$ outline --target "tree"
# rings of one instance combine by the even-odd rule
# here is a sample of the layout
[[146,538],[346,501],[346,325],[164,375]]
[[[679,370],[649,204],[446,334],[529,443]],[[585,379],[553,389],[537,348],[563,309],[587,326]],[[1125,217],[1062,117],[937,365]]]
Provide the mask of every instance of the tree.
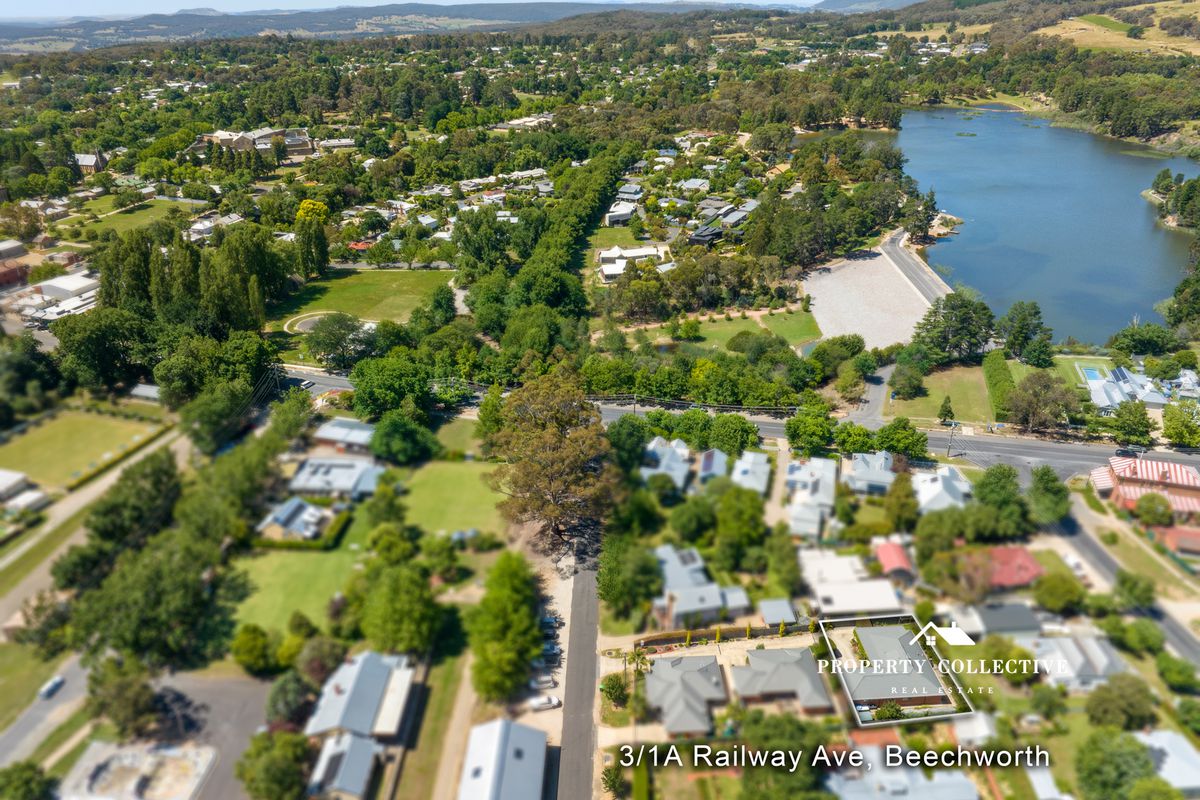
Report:
[[737,486],[731,486],[723,492],[716,502],[716,527],[714,537],[715,551],[712,561],[720,569],[736,569],[740,566],[742,558],[748,548],[761,545],[765,537],[765,526],[763,520],[763,499],[757,492]]
[[[1130,786],[1127,800],[1184,800],[1185,796],[1182,791],[1176,788],[1164,779],[1158,776],[1150,776],[1139,779]],[[1132,34],[1132,27],[1128,33]]]
[[211,456],[239,430],[252,399],[252,389],[246,382],[239,380],[218,382],[205,389],[194,399],[180,409],[181,424],[199,451]]
[[695,542],[715,527],[716,523],[715,510],[711,499],[703,494],[697,494],[689,497],[682,503],[672,510],[670,520],[671,526],[685,542]]
[[839,451],[845,454],[862,453],[870,453],[876,450],[874,435],[870,430],[863,426],[846,420],[836,427],[833,434],[834,443]]
[[947,394],[944,398],[939,409],[938,418],[941,423],[945,424],[954,420],[955,416],[950,397]]
[[529,673],[531,660],[541,653],[543,639],[538,622],[537,578],[524,558],[516,552],[506,551],[499,556],[487,577],[483,597],[466,619],[471,650],[475,657],[472,669],[472,682],[477,692],[487,700],[497,701],[506,699],[523,686]]
[[905,417],[898,417],[891,422],[876,431],[875,440],[876,447],[880,450],[889,452],[895,455],[902,455],[914,460],[919,460],[927,457],[928,440],[926,434],[915,429],[910,420]]
[[1076,393],[1066,385],[1060,375],[1047,371],[1035,371],[1028,374],[1009,392],[1006,403],[1009,421],[1028,430],[1041,430],[1061,424],[1069,414],[1078,412],[1079,402]]
[[767,569],[769,577],[779,586],[784,588],[790,595],[799,594],[803,583],[803,579],[790,533],[786,527],[780,526],[768,536],[763,545],[767,556]]
[[1037,525],[1052,525],[1067,516],[1071,510],[1071,491],[1056,475],[1053,467],[1044,465],[1033,468],[1033,480],[1025,497],[1029,505],[1029,515]]
[[1074,614],[1079,610],[1086,596],[1086,589],[1072,574],[1062,571],[1051,571],[1042,576],[1034,583],[1034,597],[1039,606],[1051,612],[1059,614]]
[[1044,323],[1039,303],[1032,301],[1016,301],[996,323],[996,334],[1005,341],[1005,347],[1014,358],[1023,360],[1027,348],[1036,340],[1043,337],[1050,338],[1050,330]]
[[48,776],[34,761],[19,761],[0,769],[0,797],[4,800],[54,800],[57,796],[58,779]]
[[1159,653],[1156,658],[1156,666],[1159,674],[1168,688],[1178,693],[1189,694],[1195,693],[1200,683],[1197,678],[1195,666],[1187,660],[1175,657],[1164,651]]
[[873,719],[879,721],[904,719],[906,715],[902,707],[896,701],[887,701],[874,711],[873,715]]
[[372,582],[365,599],[361,625],[364,634],[375,648],[387,652],[397,651],[423,653],[430,649],[441,624],[442,610],[436,601],[428,581],[420,571],[410,565],[386,569]]
[[370,442],[371,452],[378,457],[396,464],[403,465],[428,460],[440,452],[441,446],[435,434],[427,428],[414,421],[401,409],[386,412],[376,426]]
[[417,362],[408,351],[397,348],[384,357],[364,359],[356,363],[349,377],[355,389],[354,400],[355,410],[359,416],[368,419],[377,419],[390,410],[401,408],[405,400],[410,398],[418,408],[426,408],[429,403],[429,373],[427,367]]
[[311,688],[295,670],[288,670],[274,681],[268,695],[266,709],[266,719],[269,724],[278,724],[283,723],[298,724],[303,721],[309,702]]
[[88,313],[67,316],[51,323],[51,331],[59,341],[58,350],[62,372],[85,388],[95,391],[111,391],[119,385],[133,382],[144,370],[145,344],[148,338],[143,320],[133,313],[122,309],[101,306]]
[[[757,752],[780,751],[793,748],[806,752],[814,752],[827,741],[823,730],[815,723],[789,715],[779,714],[766,715],[758,708],[746,714],[741,723],[741,735],[748,747]],[[803,761],[796,770],[774,767],[763,767],[744,771],[741,778],[741,800],[773,800],[777,798],[802,798],[818,796],[809,793],[818,792],[822,785],[823,775],[818,769]]]
[[1173,513],[1169,502],[1165,496],[1156,492],[1150,492],[1140,496],[1135,503],[1134,514],[1143,525],[1150,526],[1167,526],[1173,521]]
[[613,461],[612,449],[595,407],[586,400],[577,377],[568,373],[550,373],[531,381],[507,396],[502,412],[503,427],[491,438],[492,452],[505,461],[489,475],[492,487],[507,497],[499,506],[506,517],[513,522],[531,522],[561,541],[570,541],[582,533],[590,532],[608,507],[619,484],[619,473]]
[[658,562],[652,551],[636,542],[632,536],[608,534],[602,542],[597,579],[597,590],[599,596],[619,618],[625,618],[661,593],[662,578]]
[[87,710],[92,717],[104,717],[113,725],[123,740],[146,735],[157,721],[156,694],[149,681],[150,673],[134,659],[107,658],[96,665],[88,674],[88,691]]
[[624,673],[617,672],[604,676],[600,685],[600,693],[615,706],[622,707],[627,703],[629,698],[628,682]]
[[802,406],[796,415],[788,420],[785,425],[785,432],[790,446],[801,451],[804,455],[809,456],[826,448],[832,440],[836,424],[829,414],[828,408],[823,405]]
[[1052,721],[1067,712],[1066,692],[1062,687],[1054,686],[1047,684],[1037,684],[1031,690],[1031,709],[1048,721]]
[[1170,444],[1179,447],[1195,447],[1200,446],[1200,405],[1194,400],[1185,398],[1167,405],[1163,411],[1163,434]]
[[307,780],[311,753],[307,737],[300,733],[278,732],[263,732],[255,735],[236,765],[235,771],[251,800],[303,800],[307,795]]
[[1111,800],[1111,798],[1128,797],[1130,789],[1141,779],[1154,776],[1155,768],[1147,748],[1130,734],[1102,729],[1092,732],[1077,752],[1076,771],[1083,800]]
[[912,487],[911,475],[905,471],[897,474],[886,494],[883,505],[885,514],[893,531],[911,532],[917,524],[919,513],[919,506]]
[[230,646],[231,654],[236,662],[250,673],[258,675],[269,673],[276,669],[275,652],[276,644],[266,630],[252,622],[240,626]]
[[1133,573],[1124,569],[1118,569],[1114,594],[1122,608],[1133,610],[1143,610],[1151,608],[1154,604],[1156,592],[1153,580],[1146,576]]
[[[486,442],[499,430],[503,423],[501,414],[504,401],[502,387],[498,384],[491,384],[480,403],[476,434]],[[634,415],[629,415],[639,419]]]
[[710,447],[722,450],[732,458],[739,458],[747,447],[752,447],[758,444],[759,434],[757,426],[739,414],[718,414],[713,418],[708,435],[708,443]]
[[644,456],[645,446],[652,437],[649,425],[643,417],[633,414],[624,414],[608,426],[607,433],[612,448],[615,461],[625,472],[630,473],[641,465]]
[[984,302],[962,292],[954,292],[936,299],[914,331],[913,343],[922,345],[937,354],[940,361],[954,361],[972,358],[980,354],[991,339],[993,324],[993,314]]
[[1149,417],[1145,406],[1142,402],[1135,400],[1127,400],[1119,403],[1113,415],[1108,420],[1109,426],[1113,433],[1114,440],[1119,444],[1124,445],[1134,444],[1144,446],[1149,446],[1153,444],[1153,434],[1159,425]]
[[313,688],[320,688],[342,662],[346,653],[346,646],[337,640],[326,636],[315,636],[307,641],[297,657],[295,665],[296,669]]
[[1110,677],[1106,683],[1094,689],[1087,699],[1086,712],[1090,723],[1094,726],[1112,727],[1125,730],[1137,730],[1152,724],[1156,719],[1154,696],[1146,683],[1134,675],[1126,673],[1120,673]]
[[602,772],[602,788],[615,798],[622,798],[628,793],[628,784],[621,767],[614,765],[608,765]]
[[348,369],[368,351],[369,339],[364,330],[363,324],[357,317],[341,312],[331,312],[318,317],[304,337],[304,343],[309,353],[328,368],[339,370]]

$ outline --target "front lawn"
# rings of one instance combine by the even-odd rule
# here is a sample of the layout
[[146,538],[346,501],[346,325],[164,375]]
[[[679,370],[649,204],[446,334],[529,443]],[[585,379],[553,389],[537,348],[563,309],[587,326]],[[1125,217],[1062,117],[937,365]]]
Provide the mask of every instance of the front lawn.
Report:
[[443,448],[449,452],[474,453],[479,451],[480,441],[476,434],[477,420],[458,417],[444,421],[437,429],[436,435]]
[[34,481],[46,487],[62,488],[85,473],[116,462],[125,457],[129,451],[155,432],[156,426],[147,422],[79,411],[63,411],[54,417],[12,437],[0,447],[0,468],[24,472]]
[[316,311],[340,311],[365,320],[406,320],[413,310],[427,298],[434,289],[448,283],[453,273],[449,271],[427,270],[330,270],[327,276],[310,282],[284,301],[268,309],[268,330],[278,330],[290,318]]
[[485,476],[497,467],[493,463],[434,461],[418,467],[404,483],[406,491],[403,499],[408,511],[408,520],[428,533],[449,532],[473,528],[499,535],[503,534],[504,526],[496,505],[503,497],[492,491],[485,481]]
[[950,397],[956,420],[967,423],[986,423],[995,422],[986,385],[981,367],[957,367],[932,373],[924,378],[925,395],[909,400],[896,399],[891,403],[890,414],[896,417],[904,416],[924,422],[936,421],[944,397]]
[[774,314],[761,317],[760,321],[767,329],[786,340],[793,346],[820,338],[821,332],[812,314],[801,311],[785,312],[776,311]]

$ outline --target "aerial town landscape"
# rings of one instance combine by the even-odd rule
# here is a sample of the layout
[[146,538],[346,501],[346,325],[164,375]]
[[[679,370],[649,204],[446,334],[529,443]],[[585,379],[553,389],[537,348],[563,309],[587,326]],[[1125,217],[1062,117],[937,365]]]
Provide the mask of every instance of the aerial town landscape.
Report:
[[37,18],[5,9],[0,33],[0,800],[818,800],[1179,800],[1200,797],[1200,13],[1184,0],[828,0],[812,5],[537,3],[260,9],[239,0],[202,10],[50,0]]

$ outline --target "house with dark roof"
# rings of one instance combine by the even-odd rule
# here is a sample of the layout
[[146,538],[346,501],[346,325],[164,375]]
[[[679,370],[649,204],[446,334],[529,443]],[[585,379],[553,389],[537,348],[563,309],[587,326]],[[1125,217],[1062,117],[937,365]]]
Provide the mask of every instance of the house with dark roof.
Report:
[[727,702],[728,697],[721,669],[714,656],[684,656],[657,658],[645,678],[645,692],[648,706],[657,711],[665,729],[671,736],[704,736],[712,731],[712,708]]
[[899,624],[866,627],[860,626],[853,629],[865,660],[881,666],[877,669],[873,666],[842,674],[841,678],[856,705],[879,706],[888,702],[894,702],[902,706],[921,706],[945,704],[950,701],[935,672],[935,668],[912,631]]
[[457,795],[458,800],[537,800],[542,796],[548,740],[545,732],[504,718],[474,726],[470,732]]
[[778,648],[747,651],[747,665],[730,667],[730,674],[734,692],[743,702],[765,702],[781,700],[794,700],[806,714],[821,715],[834,713],[834,704],[817,667],[816,661],[810,648]]
[[293,497],[278,504],[268,512],[256,527],[256,533],[262,538],[274,540],[310,540],[318,538],[330,517],[330,513],[328,509],[310,504],[298,497]]
[[972,636],[979,638],[994,634],[1008,636],[1036,636],[1042,632],[1042,621],[1028,604],[1021,603],[991,603],[979,605],[964,605],[954,609],[953,616],[959,627]]
[[698,246],[709,247],[716,243],[722,236],[724,232],[720,227],[705,225],[690,233],[687,240],[689,245]]

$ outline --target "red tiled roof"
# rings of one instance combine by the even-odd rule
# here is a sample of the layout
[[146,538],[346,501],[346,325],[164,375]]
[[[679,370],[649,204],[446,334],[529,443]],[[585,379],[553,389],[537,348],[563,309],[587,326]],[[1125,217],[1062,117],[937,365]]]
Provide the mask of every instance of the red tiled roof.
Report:
[[989,553],[992,563],[991,587],[997,589],[1007,589],[1028,586],[1043,574],[1043,568],[1024,546],[998,546],[990,549]]
[[1113,457],[1108,460],[1112,471],[1119,481],[1126,480],[1135,480],[1191,488],[1200,488],[1200,472],[1193,466],[1177,462],[1148,459]]
[[1190,553],[1200,553],[1200,528],[1193,528],[1177,526],[1157,530],[1157,536],[1164,546],[1177,553],[1183,552]]
[[884,542],[877,546],[874,554],[882,569],[882,573],[886,575],[898,570],[914,573],[912,564],[903,546],[895,542]]
[[1183,494],[1176,490],[1151,486],[1123,484],[1114,491],[1114,499],[1129,509],[1133,508],[1140,497],[1147,494],[1158,494],[1166,498],[1173,512],[1179,514],[1191,514],[1200,513],[1200,497],[1189,494]]

